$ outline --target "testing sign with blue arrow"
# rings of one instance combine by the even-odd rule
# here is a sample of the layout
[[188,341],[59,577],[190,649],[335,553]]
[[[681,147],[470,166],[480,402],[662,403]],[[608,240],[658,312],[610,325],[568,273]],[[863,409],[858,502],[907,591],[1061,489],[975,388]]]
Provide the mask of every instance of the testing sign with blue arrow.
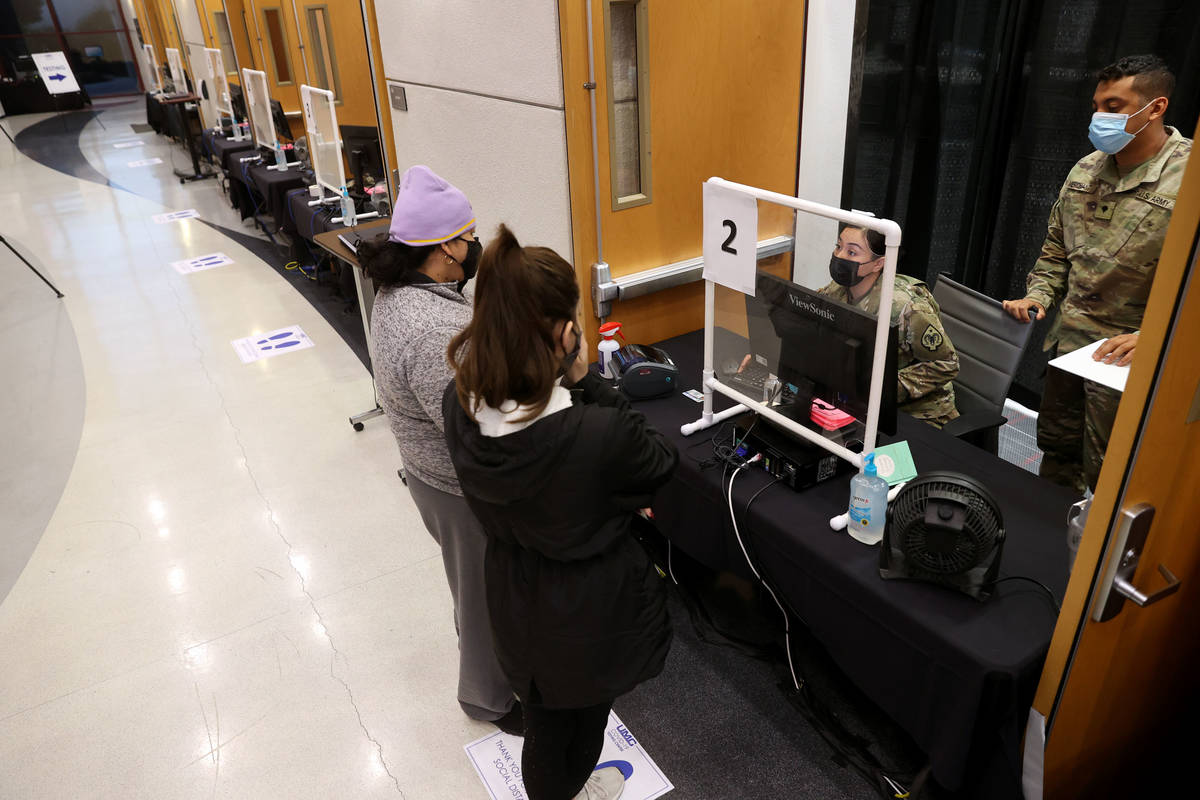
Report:
[[33,59],[45,86],[50,94],[79,93],[80,88],[64,53],[59,51],[32,54]]

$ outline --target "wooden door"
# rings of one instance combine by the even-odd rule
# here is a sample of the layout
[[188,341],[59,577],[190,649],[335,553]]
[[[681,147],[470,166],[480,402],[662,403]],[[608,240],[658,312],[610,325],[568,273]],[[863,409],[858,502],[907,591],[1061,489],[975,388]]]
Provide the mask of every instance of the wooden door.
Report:
[[[603,256],[616,277],[701,255],[701,182],[714,175],[792,195],[796,186],[805,4],[794,0],[715,0],[703,3],[679,0],[594,0],[592,25],[595,54],[599,196],[593,190],[592,138],[587,80],[587,23],[583,2],[560,0],[575,266],[586,297],[592,284],[591,265],[597,260],[595,203],[599,201]],[[647,343],[703,326],[703,286],[697,283],[614,305],[612,318],[623,322],[626,335]],[[615,153],[619,168],[630,124],[609,98],[625,104],[632,95],[649,111],[640,123],[641,137],[641,200],[621,203],[623,175],[611,169]],[[792,211],[760,203],[759,239],[793,232]],[[627,36],[632,16],[636,16],[640,40],[635,53]],[[634,60],[642,89],[635,91],[628,72]],[[791,258],[782,256],[778,267],[786,270]],[[595,319],[591,319],[590,341],[595,341]]]
[[[236,60],[237,71],[231,76],[231,82],[241,85],[242,81],[240,74],[240,68],[262,69],[262,61],[255,47],[257,32],[250,18],[251,10],[243,0],[205,0],[212,5],[213,10],[223,9],[228,23]],[[227,63],[225,67],[228,72],[233,72],[233,66]]]
[[378,128],[374,99],[371,94],[361,89],[372,85],[360,0],[294,0],[299,19],[299,39],[303,44],[307,64],[308,84],[331,91],[336,95],[338,124]]
[[[290,115],[297,115],[301,108],[299,86],[305,81],[304,74],[305,66],[296,29],[293,10],[290,0],[246,0],[246,10],[253,14],[259,38],[259,46],[268,83],[270,97],[280,102],[284,111]],[[303,126],[301,121],[292,127],[298,133]]]
[[[1158,797],[1158,782],[1169,771],[1189,768],[1191,758],[1180,753],[1188,744],[1200,644],[1195,613],[1200,606],[1200,472],[1194,463],[1200,450],[1200,373],[1194,349],[1200,340],[1200,278],[1197,263],[1200,244],[1200,167],[1192,163],[1176,203],[1146,313],[1142,331],[1083,538],[1033,707],[1047,720],[1044,796],[1050,800],[1086,797]],[[1092,621],[1093,595],[1106,565],[1121,554],[1107,552],[1121,511],[1144,502],[1157,510],[1132,584],[1150,594],[1168,583],[1157,569],[1161,563],[1182,583],[1177,592],[1141,609],[1126,599],[1120,614],[1105,622]]]

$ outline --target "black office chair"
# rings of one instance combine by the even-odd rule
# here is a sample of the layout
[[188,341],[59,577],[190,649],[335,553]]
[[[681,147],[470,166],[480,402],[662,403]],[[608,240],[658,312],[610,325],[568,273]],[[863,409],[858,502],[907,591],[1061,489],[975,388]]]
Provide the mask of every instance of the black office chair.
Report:
[[958,354],[960,371],[953,383],[959,417],[945,426],[944,431],[993,453],[998,451],[999,429],[1007,420],[1001,413],[1009,389],[1032,330],[1032,323],[1019,323],[1004,311],[1000,302],[956,282],[944,273],[939,276],[932,292],[940,307],[943,325]]

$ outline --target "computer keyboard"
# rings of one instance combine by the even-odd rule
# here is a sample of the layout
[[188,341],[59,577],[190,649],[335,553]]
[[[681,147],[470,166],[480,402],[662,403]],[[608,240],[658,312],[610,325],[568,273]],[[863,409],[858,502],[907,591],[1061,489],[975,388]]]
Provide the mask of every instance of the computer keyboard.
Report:
[[756,399],[762,398],[766,382],[770,375],[768,368],[752,359],[747,364],[734,374],[723,376],[719,379],[736,389]]

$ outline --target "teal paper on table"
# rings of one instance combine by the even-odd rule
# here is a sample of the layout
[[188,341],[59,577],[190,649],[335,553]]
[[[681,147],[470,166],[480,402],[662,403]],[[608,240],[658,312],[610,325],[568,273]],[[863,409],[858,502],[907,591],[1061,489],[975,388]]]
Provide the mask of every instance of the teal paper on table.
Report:
[[892,486],[916,477],[917,473],[909,447],[906,441],[875,448],[876,455],[875,463],[879,476],[883,478]]

